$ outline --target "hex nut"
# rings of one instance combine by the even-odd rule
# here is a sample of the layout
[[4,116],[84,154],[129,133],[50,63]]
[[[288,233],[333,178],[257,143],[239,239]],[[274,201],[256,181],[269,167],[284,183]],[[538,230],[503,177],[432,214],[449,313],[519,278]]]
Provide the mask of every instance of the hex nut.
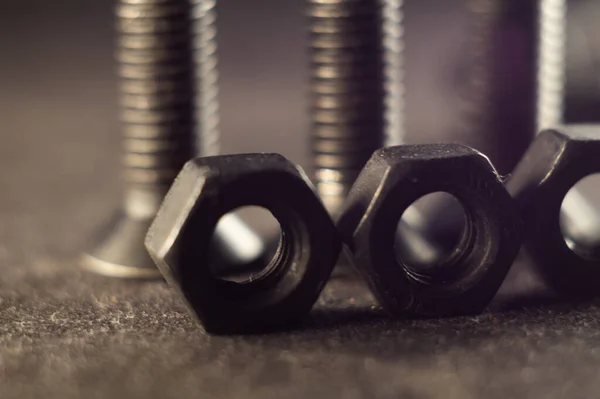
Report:
[[507,188],[513,197],[522,215],[525,224],[524,253],[526,258],[550,286],[558,292],[576,297],[587,297],[600,294],[600,257],[578,247],[576,242],[571,248],[564,238],[560,223],[561,207],[564,197],[574,185],[583,178],[591,174],[600,172],[600,129],[582,126],[545,130],[539,134],[515,169],[507,183]]
[[[435,144],[431,145],[409,145],[384,148],[375,152],[363,170],[351,191],[338,224],[338,228],[352,253],[358,269],[365,277],[382,306],[394,317],[419,316],[447,316],[476,313],[484,309],[494,296],[505,277],[521,245],[522,223],[515,206],[494,168],[484,155],[466,146],[457,144]],[[396,229],[404,211],[414,202],[424,195],[441,191],[454,195],[464,206],[466,226],[459,245],[452,255],[440,261],[435,268],[417,271],[396,257],[394,246]]]
[[[300,321],[310,310],[329,277],[341,250],[341,238],[323,205],[317,197],[309,180],[299,167],[278,154],[242,154],[193,159],[185,165],[167,195],[146,237],[146,247],[169,284],[179,292],[184,302],[206,331],[213,333],[236,333],[259,332],[289,327]],[[219,279],[211,273],[209,250],[210,239],[221,216],[237,208],[250,205],[263,207],[270,211],[280,224],[282,234],[278,251],[266,269],[250,281],[239,283]]]

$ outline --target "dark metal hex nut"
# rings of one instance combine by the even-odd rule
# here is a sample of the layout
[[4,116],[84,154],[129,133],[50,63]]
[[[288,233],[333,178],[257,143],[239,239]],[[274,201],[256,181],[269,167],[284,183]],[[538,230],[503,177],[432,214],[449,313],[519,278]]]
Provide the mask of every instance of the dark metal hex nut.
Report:
[[565,240],[560,224],[561,205],[568,191],[581,179],[591,174],[600,172],[600,128],[591,129],[587,127],[571,127],[544,131],[539,134],[515,169],[507,184],[507,188],[513,197],[523,217],[525,224],[524,253],[550,286],[560,292],[575,296],[591,296],[600,294],[600,257],[591,253],[586,253],[575,245],[572,250]]
[[[234,333],[255,332],[287,327],[297,322],[310,311],[338,259],[342,243],[338,232],[303,171],[280,155],[274,154],[244,154],[193,159],[185,165],[166,197],[146,238],[147,249],[168,282],[180,292],[186,304],[207,331],[215,333]],[[279,249],[268,267],[251,281],[239,283],[218,279],[210,271],[209,241],[220,217],[236,208],[251,205],[267,208],[279,222],[282,233]]]
[[[484,155],[466,146],[455,144],[397,146],[381,149],[374,153],[351,190],[338,226],[353,255],[358,268],[366,278],[383,307],[394,317],[413,315],[428,316],[445,316],[474,313],[483,310],[494,296],[505,277],[521,245],[522,224],[515,206],[494,168]],[[465,209],[466,227],[457,251],[430,271],[415,271],[396,257],[394,236],[401,216],[410,205],[424,195],[440,191],[450,193],[460,201]]]

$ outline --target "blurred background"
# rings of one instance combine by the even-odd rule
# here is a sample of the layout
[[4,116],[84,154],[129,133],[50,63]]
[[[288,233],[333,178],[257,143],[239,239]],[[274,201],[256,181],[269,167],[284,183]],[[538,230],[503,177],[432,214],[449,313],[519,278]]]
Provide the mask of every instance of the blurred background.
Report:
[[[34,163],[36,150],[54,151],[49,147],[36,149],[36,141],[43,137],[61,137],[61,143],[75,153],[85,143],[94,143],[95,152],[103,156],[93,160],[95,168],[117,168],[119,154],[104,149],[112,148],[120,139],[116,104],[117,94],[113,58],[113,36],[112,2],[49,1],[40,0],[27,2],[7,1],[0,6],[0,44],[3,56],[0,61],[0,116],[4,140],[1,151],[3,156],[18,156]],[[259,0],[247,1],[218,0],[223,152],[272,151],[280,152],[303,165],[308,165],[306,102],[307,63],[304,48],[306,29],[302,12],[304,5],[302,0]],[[465,23],[460,0],[406,0],[406,41],[407,126],[410,142],[433,141],[452,121],[453,113],[448,81],[458,62],[456,58],[465,36]],[[600,13],[600,2],[592,0],[571,0],[569,9],[568,120],[573,121],[590,121],[600,103],[600,27],[597,23]],[[58,173],[69,174],[69,158],[51,159]]]
[[[60,229],[61,233],[41,240],[52,250],[70,254],[81,249],[88,234],[119,206],[120,141],[121,135],[118,121],[116,68],[113,59],[114,31],[113,2],[47,1],[39,0],[26,2],[11,1],[0,4],[0,120],[0,153],[6,166],[0,169],[3,209],[7,215],[26,214],[38,224]],[[308,69],[305,45],[307,33],[303,0],[258,0],[248,1],[218,0],[222,153],[257,152],[279,152],[309,169],[307,86]],[[461,49],[467,41],[467,26],[463,0],[405,0],[406,122],[408,142],[452,141],[452,126],[456,126],[456,103],[452,81],[464,61],[460,59]],[[600,2],[593,0],[571,0],[569,4],[566,121],[571,122],[588,122],[600,120],[600,26]]]
[[[120,202],[118,181],[121,137],[117,111],[117,82],[113,57],[113,1],[84,2],[72,0],[39,1],[5,1],[0,6],[0,61],[0,154],[9,167],[0,168],[5,213],[25,212],[41,224],[54,225],[57,211],[64,212],[58,223],[70,223],[71,217],[86,231],[101,223]],[[305,51],[306,28],[302,0],[258,0],[248,1],[218,0],[221,92],[222,153],[255,152],[279,152],[309,169],[307,94],[308,63]],[[414,143],[453,139],[448,134],[457,123],[452,80],[463,61],[459,58],[466,39],[467,29],[463,0],[405,0],[406,120],[408,141]],[[600,2],[593,0],[572,0],[569,4],[566,118],[568,122],[588,122],[600,119],[600,27]],[[80,229],[62,229],[64,234],[46,238],[52,247],[72,251],[80,249],[85,236]]]

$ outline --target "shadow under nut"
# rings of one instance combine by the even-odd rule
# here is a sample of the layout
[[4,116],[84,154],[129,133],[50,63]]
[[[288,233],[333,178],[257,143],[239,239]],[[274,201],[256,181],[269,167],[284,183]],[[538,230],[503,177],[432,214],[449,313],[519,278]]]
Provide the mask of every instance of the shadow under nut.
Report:
[[[455,144],[433,144],[390,147],[376,151],[362,171],[349,195],[338,226],[354,256],[357,267],[366,278],[383,307],[394,317],[417,316],[448,316],[480,312],[488,305],[503,281],[521,245],[522,223],[515,206],[492,165],[484,155],[466,146]],[[403,213],[414,202],[426,194],[439,191],[451,193],[463,204],[466,216],[466,231],[456,251],[430,271],[418,271],[397,259],[394,246],[396,230]]]
[[[561,208],[564,198],[572,187],[586,176],[600,172],[600,127],[583,127],[579,126],[543,131],[538,135],[516,168],[507,183],[507,187],[519,208],[525,223],[525,238],[524,253],[550,286],[560,293],[575,297],[590,297],[600,294],[600,257],[598,253],[594,254],[593,248],[581,248],[575,239],[571,249],[565,240],[560,223]],[[587,218],[597,217],[591,214]]]
[[[326,282],[338,258],[342,243],[339,234],[325,209],[314,192],[311,184],[297,166],[277,154],[249,154],[198,158],[187,163],[167,195],[147,236],[146,246],[166,279],[179,293],[193,314],[206,330],[213,333],[235,333],[258,332],[289,327],[298,322],[309,312]],[[241,206],[259,206],[268,209],[279,222],[282,233],[278,251],[266,269],[245,283],[226,282],[214,276],[211,270],[209,244],[220,217]]]

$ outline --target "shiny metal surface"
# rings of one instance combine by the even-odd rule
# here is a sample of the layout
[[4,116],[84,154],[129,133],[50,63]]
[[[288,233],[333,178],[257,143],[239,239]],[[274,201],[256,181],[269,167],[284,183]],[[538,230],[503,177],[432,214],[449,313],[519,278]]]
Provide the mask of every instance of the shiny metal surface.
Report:
[[218,155],[220,151],[220,137],[219,92],[218,81],[219,77],[218,64],[218,57],[216,0],[191,0],[192,10],[193,58],[196,76],[195,83],[195,101],[196,141],[197,154],[201,156],[209,156]]
[[405,28],[403,6],[405,0],[385,0],[383,3],[383,36],[385,64],[384,64],[386,88],[386,96],[385,100],[386,112],[386,124],[385,145],[390,146],[404,144],[406,135],[405,118],[405,89],[404,80],[405,76],[404,65],[404,30]]
[[114,222],[103,228],[104,232],[95,238],[89,251],[83,258],[83,266],[100,274],[116,277],[161,277],[142,244],[144,236],[170,184],[185,162],[193,156],[193,139],[194,125],[192,108],[194,76],[191,59],[190,10],[186,0],[167,0],[160,2],[149,0],[119,0],[115,9],[118,34],[116,56],[120,81],[120,98],[122,131],[124,139],[123,172],[125,183],[125,199],[123,210],[118,211]]
[[[167,190],[184,163],[197,152],[201,155],[216,155],[219,142],[214,1],[197,1],[192,5],[186,0],[120,0],[115,9],[118,35],[116,55],[120,80],[121,123],[124,138],[123,169],[125,184],[125,198],[122,208],[113,219],[94,239],[89,252],[84,255],[82,262],[84,267],[97,273],[119,278],[159,278],[160,274],[143,246],[144,236]],[[241,241],[238,232],[244,237],[251,233],[233,216],[216,230],[213,247],[226,252],[219,255],[226,265],[233,267],[258,261],[263,256],[264,246],[259,238]]]
[[540,0],[539,37],[538,82],[537,115],[537,132],[563,122],[566,84],[566,52],[567,30],[567,0]]
[[[386,0],[382,2],[367,0],[310,0],[308,14],[310,25],[310,63],[311,71],[310,94],[311,118],[311,146],[316,188],[327,209],[335,219],[338,215],[349,191],[373,151],[385,145],[403,144],[405,135],[404,120],[403,25],[402,0]],[[406,260],[419,264],[430,263],[442,255],[435,242],[426,239],[423,219],[416,208],[410,207],[410,220],[400,220],[397,244]]]
[[373,152],[384,144],[385,122],[385,88],[382,10],[380,3],[372,0],[307,0],[309,28],[311,149],[317,191],[331,214],[336,217],[352,184]]
[[464,143],[470,145],[488,155],[501,175],[509,173],[520,159],[536,132],[536,117],[538,38],[537,28],[539,15],[538,6],[539,0],[465,0],[464,4],[468,15],[469,32],[467,41],[463,47],[454,79],[455,100],[461,104],[459,112],[460,120],[455,129],[460,132]]

